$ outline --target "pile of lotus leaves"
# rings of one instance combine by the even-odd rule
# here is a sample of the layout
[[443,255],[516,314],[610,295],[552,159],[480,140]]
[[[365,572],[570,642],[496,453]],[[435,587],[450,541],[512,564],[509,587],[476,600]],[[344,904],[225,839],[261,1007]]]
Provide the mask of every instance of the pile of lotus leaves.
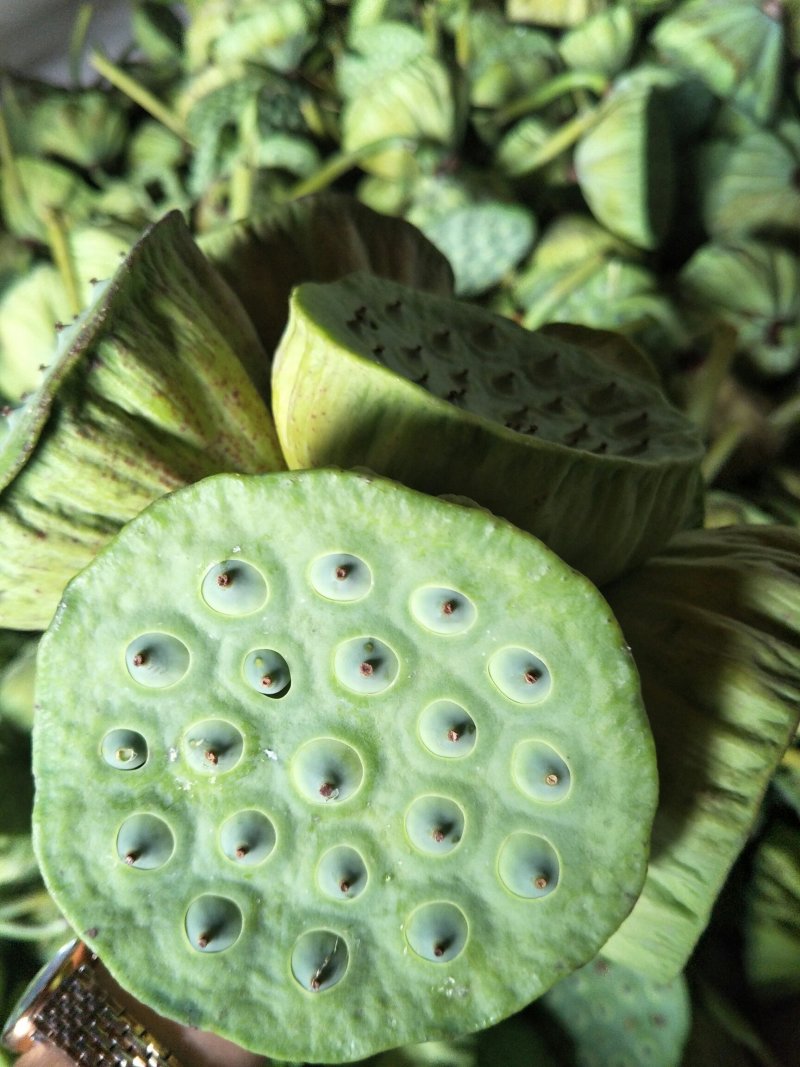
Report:
[[[154,498],[222,470],[257,473],[298,466],[273,422],[272,397],[300,392],[280,378],[291,292],[302,283],[328,284],[356,270],[589,348],[625,375],[633,371],[681,411],[699,442],[682,514],[650,553],[599,581],[635,659],[657,752],[660,792],[644,889],[603,952],[517,1015],[476,1034],[381,1052],[368,1061],[376,1067],[605,1064],[698,1065],[789,1067],[800,1041],[800,745],[800,32],[798,0],[280,0],[131,0],[129,50],[115,62],[92,47],[91,4],[76,20],[64,83],[55,86],[12,71],[0,72],[0,771],[0,1006],[6,1011],[29,976],[71,933],[39,874],[31,840],[31,754],[37,645],[68,581]],[[163,321],[169,340],[144,358],[136,345]],[[347,465],[376,467],[356,452],[347,452]]]

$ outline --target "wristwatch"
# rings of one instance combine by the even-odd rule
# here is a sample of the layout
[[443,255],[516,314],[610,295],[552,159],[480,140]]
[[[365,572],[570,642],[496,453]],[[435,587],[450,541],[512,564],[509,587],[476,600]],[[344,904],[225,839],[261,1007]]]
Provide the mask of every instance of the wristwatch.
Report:
[[12,1052],[21,1054],[41,1043],[53,1045],[65,1052],[79,1067],[181,1067],[180,1062],[97,981],[98,957],[79,939],[67,943],[30,983],[13,1011],[0,1036],[3,1045]]

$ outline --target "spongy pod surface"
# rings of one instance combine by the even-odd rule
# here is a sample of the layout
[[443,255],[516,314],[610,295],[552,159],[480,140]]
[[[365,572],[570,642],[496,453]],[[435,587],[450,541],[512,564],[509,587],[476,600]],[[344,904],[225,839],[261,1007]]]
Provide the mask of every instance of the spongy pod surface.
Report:
[[355,273],[335,283],[301,285],[293,292],[289,321],[273,363],[273,414],[289,467],[364,466],[425,492],[463,494],[539,537],[563,558],[599,584],[619,575],[660,547],[674,531],[691,523],[700,483],[701,442],[692,424],[667,402],[644,355],[620,337],[610,344],[606,333],[597,341],[587,329],[533,333],[497,315],[450,298],[417,292],[386,280]]
[[67,916],[128,990],[164,1013],[280,1059],[343,1063],[400,1044],[449,1037],[483,1028],[516,1011],[594,955],[630,910],[642,885],[657,791],[654,750],[630,653],[608,605],[595,588],[533,537],[478,509],[434,499],[379,477],[325,469],[258,476],[217,475],[160,499],[128,524],[70,585],[39,651],[34,746],[36,847],[47,884]]

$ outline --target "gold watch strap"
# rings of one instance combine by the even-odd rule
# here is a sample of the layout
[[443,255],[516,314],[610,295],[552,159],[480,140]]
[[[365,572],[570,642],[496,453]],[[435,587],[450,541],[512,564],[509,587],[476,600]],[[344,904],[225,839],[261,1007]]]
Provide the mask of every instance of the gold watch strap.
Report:
[[120,1004],[97,979],[97,958],[84,942],[76,940],[64,946],[33,980],[25,991],[2,1033],[2,1045],[16,1053],[23,1053],[38,1045],[52,1045],[63,1051],[77,1067],[181,1067],[180,1061]]

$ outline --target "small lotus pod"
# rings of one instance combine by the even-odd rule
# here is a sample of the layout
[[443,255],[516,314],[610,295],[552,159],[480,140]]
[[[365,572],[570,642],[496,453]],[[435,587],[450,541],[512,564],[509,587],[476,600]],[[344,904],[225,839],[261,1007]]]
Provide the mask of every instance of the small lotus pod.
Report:
[[719,96],[733,100],[763,123],[770,123],[780,96],[783,78],[784,40],[781,5],[764,3],[759,0],[686,0],[659,20],[650,37],[651,43],[672,63],[696,74]]
[[[126,989],[158,1011],[279,1059],[332,1063],[353,1060],[395,1045],[456,1037],[503,1019],[595,954],[631,908],[644,874],[656,788],[654,754],[629,651],[598,590],[534,538],[484,511],[438,500],[373,475],[318,470],[209,478],[163,498],[134,519],[70,585],[40,650],[37,678],[35,841],[47,882],[67,916]],[[265,675],[284,665],[290,685],[266,694],[252,671],[258,657]],[[446,702],[453,710],[438,720],[442,748],[429,744],[430,706]],[[466,714],[475,726],[474,743],[464,754],[447,736],[462,729]],[[156,674],[159,665],[178,662],[181,670]]]
[[210,65],[230,69],[238,65],[257,64],[282,72],[290,72],[297,68],[303,56],[314,42],[316,29],[322,17],[323,7],[321,0],[274,0],[266,6],[259,0],[236,0],[235,5],[208,3],[195,5],[185,35],[186,62],[190,72]]
[[699,175],[702,217],[707,230],[715,238],[762,232],[797,232],[800,228],[800,124],[788,122],[774,131],[757,130],[733,143],[713,142],[701,149]]
[[127,117],[119,96],[100,89],[56,89],[49,86],[46,93],[25,116],[31,127],[29,135],[38,153],[57,157],[85,169],[111,165],[123,148],[128,129]]
[[425,34],[413,24],[392,19],[382,19],[365,26],[351,26],[347,42],[348,48],[338,59],[335,69],[336,85],[339,92],[346,101],[366,91],[406,64],[425,54],[429,50]]
[[669,115],[663,92],[653,87],[631,83],[618,86],[604,101],[597,120],[578,142],[574,154],[575,173],[582,192],[593,215],[612,232],[640,248],[654,249],[662,243],[671,224],[675,186],[675,162]]
[[564,34],[558,42],[558,51],[567,66],[573,69],[597,71],[613,77],[629,65],[636,44],[637,30],[637,20],[629,7],[617,6],[596,13]]
[[634,910],[602,950],[606,956],[662,981],[680,973],[707,923],[716,898],[757,817],[764,791],[797,727],[800,710],[800,532],[782,526],[745,526],[684,532],[642,568],[604,590],[626,634],[642,676],[645,702],[656,742],[660,775],[660,794],[647,881]]
[[[570,563],[600,583],[646,557],[689,517],[699,485],[697,467],[702,448],[691,424],[665,401],[647,357],[622,339],[595,352],[588,333],[566,337],[531,333],[504,318],[465,303],[421,293],[365,275],[352,275],[336,283],[300,286],[293,293],[289,322],[273,366],[273,404],[277,429],[289,467],[363,465],[426,492],[462,494],[540,537]],[[419,441],[428,441],[424,464],[420,462]]]
[[795,820],[775,818],[768,826],[755,851],[746,900],[746,909],[743,924],[745,969],[749,986],[759,998],[772,1001],[800,994],[800,834]]
[[800,265],[796,254],[777,243],[745,238],[703,244],[684,266],[679,276],[680,291],[685,301],[705,323],[721,320],[734,327],[738,334],[738,350],[751,367],[763,375],[773,377],[789,374],[798,366],[800,333]]
[[603,11],[610,6],[610,0],[506,0],[506,17],[513,22],[523,22],[555,27],[566,27],[578,25],[595,13]]
[[382,216],[345,194],[327,192],[286,204],[260,216],[214,230],[199,240],[200,247],[236,294],[252,320],[266,352],[271,358],[286,325],[289,296],[293,287],[305,281],[332,281],[351,271],[362,270],[420,289],[450,296],[453,290],[452,270],[443,255],[415,228],[403,220]]
[[607,1067],[611,1062],[617,1067],[679,1067],[690,1026],[691,1014],[688,986],[683,974],[664,982],[654,980],[607,959],[601,955],[555,985],[539,1002],[546,1018],[557,1024],[561,1035],[571,1049],[570,1063],[577,1067]]
[[548,80],[560,66],[557,51],[551,38],[540,30],[512,25],[497,12],[476,10],[470,17],[469,29],[471,44],[471,51],[468,69],[470,103],[476,108],[497,108],[515,97],[531,91]]
[[41,367],[52,359],[54,323],[68,317],[70,303],[65,286],[58,271],[50,264],[40,263],[5,290],[0,298],[0,394],[9,402],[16,405],[39,385],[42,374]]
[[219,470],[257,471],[283,468],[271,417],[244,367],[258,374],[267,362],[249,319],[230,290],[197,249],[177,211],[150,227],[109,282],[97,286],[95,303],[72,325],[61,329],[58,344],[42,373],[41,384],[20,406],[2,411],[0,450],[0,543],[4,545],[0,566],[4,624],[25,630],[46,627],[66,582],[118,528],[158,495]]
[[397,138],[399,147],[389,147],[365,156],[358,161],[365,171],[393,180],[418,173],[415,153],[421,146],[433,148],[435,155],[443,157],[452,144],[456,133],[455,106],[449,73],[443,62],[433,56],[425,54],[416,57],[378,81],[372,83],[345,103],[341,119],[342,149],[348,153],[357,152],[385,139]]
[[94,193],[78,174],[66,167],[48,160],[18,155],[13,161],[5,161],[0,172],[0,206],[7,229],[17,237],[47,243],[48,231],[44,220],[49,212],[56,212],[67,225],[74,225],[90,217],[94,204]]

